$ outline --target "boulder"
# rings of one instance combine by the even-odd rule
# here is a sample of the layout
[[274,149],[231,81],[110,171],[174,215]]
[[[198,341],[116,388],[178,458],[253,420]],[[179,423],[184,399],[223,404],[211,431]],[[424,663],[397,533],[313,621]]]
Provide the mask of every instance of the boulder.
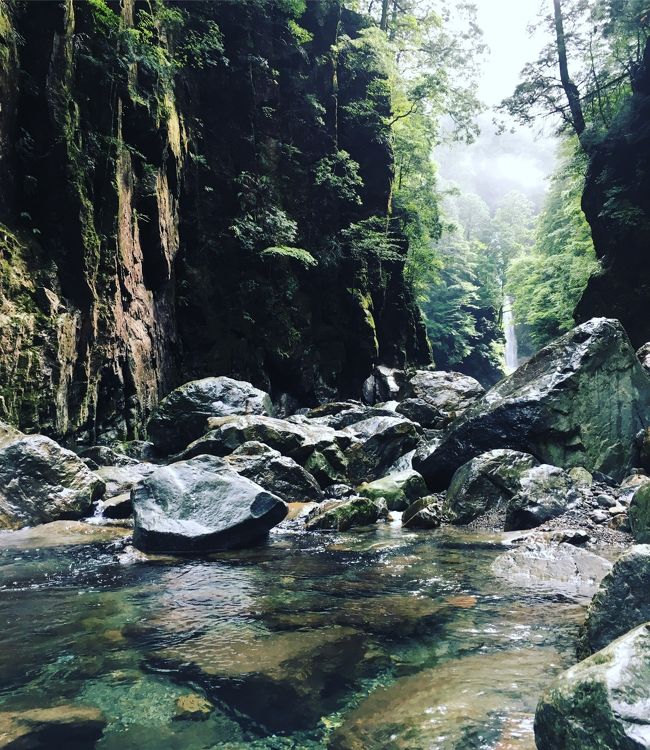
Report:
[[379,403],[398,399],[405,377],[405,371],[380,365],[374,368],[373,372],[364,382],[362,388],[363,398],[366,403],[372,405]]
[[347,474],[354,483],[366,482],[385,475],[388,468],[400,457],[415,447],[419,441],[417,426],[411,421],[400,416],[381,416],[370,418],[354,424],[340,431],[350,437],[350,445],[344,453],[348,462]]
[[[354,402],[347,404],[340,404],[343,408],[335,412],[318,415],[323,408],[311,410],[307,416],[311,418],[308,420],[315,424],[321,424],[337,430],[344,428],[374,416],[395,416],[395,408],[390,408],[390,405],[369,406]],[[311,414],[315,414],[318,416],[310,417]],[[339,404],[329,404],[333,407]]]
[[628,513],[630,529],[636,541],[643,544],[650,543],[650,483],[645,482],[635,490],[631,500]]
[[442,520],[441,502],[439,497],[435,496],[428,496],[420,499],[410,505],[404,512],[402,516],[402,526],[411,529],[434,529],[440,527]]
[[79,451],[78,455],[83,459],[87,459],[100,467],[107,466],[129,466],[139,463],[136,459],[115,450],[107,446],[102,446],[98,445],[89,447]]
[[354,497],[347,500],[334,500],[324,502],[310,513],[305,524],[307,530],[328,530],[345,531],[353,527],[370,525],[375,523],[379,520],[386,517],[387,511],[386,504],[381,500],[376,501],[363,497]]
[[156,468],[156,465],[149,463],[142,463],[134,462],[134,464],[107,466],[101,466],[95,473],[105,483],[105,499],[129,492],[145,478],[151,475]]
[[572,467],[568,473],[576,487],[585,488],[591,487],[594,481],[593,476],[583,467]]
[[597,317],[577,327],[546,347],[493,388],[454,423],[438,446],[428,454],[415,455],[414,468],[422,473],[431,490],[441,490],[447,486],[457,468],[481,453],[497,448],[508,448],[530,453],[543,462],[567,469],[577,466],[607,474],[619,480],[628,474],[638,459],[637,433],[645,428],[650,410],[650,380],[636,357],[625,332],[618,321]]
[[91,512],[92,504],[104,493],[104,485],[101,479],[91,472],[80,458],[73,452],[63,448],[54,441],[41,435],[7,436],[0,450],[0,528],[15,529],[62,519],[78,519]]
[[313,476],[292,459],[265,445],[258,442],[249,442],[243,444],[230,455],[225,457],[224,462],[228,467],[276,495],[286,502],[320,502],[323,498],[323,492]]
[[611,571],[603,580],[599,589],[589,607],[582,640],[581,653],[587,655],[603,648],[632,628],[650,620],[650,545],[638,545],[631,548],[616,561]]
[[650,342],[644,344],[637,350],[636,355],[639,361],[647,373],[650,374]]
[[571,504],[579,500],[579,496],[568,473],[557,467],[544,464],[529,469],[520,476],[520,488],[516,495],[509,500],[506,510],[504,529],[508,531],[534,528],[564,513]]
[[535,738],[538,750],[647,750],[650,746],[650,726],[649,717],[650,695],[650,623],[646,623],[630,631],[600,651],[562,673],[541,698],[535,716]]
[[223,462],[213,456],[200,456],[193,459],[161,467],[131,492],[134,512],[134,546],[144,551],[189,553],[221,550],[249,546],[265,538],[269,530],[283,520],[287,513],[287,506],[282,500],[246,478],[224,467]]
[[460,416],[473,404],[485,394],[485,390],[476,379],[460,373],[429,370],[418,370],[409,376],[401,391],[405,399],[399,407],[398,411],[424,426],[443,429]]
[[524,541],[521,545],[498,556],[492,564],[492,573],[512,586],[554,594],[560,593],[569,596],[588,598],[593,596],[605,575],[611,570],[611,562],[589,551],[565,542],[558,544],[532,538]]
[[8,711],[0,712],[0,748],[11,750],[48,750],[52,748],[92,748],[101,737],[107,722],[100,710],[94,707],[68,704],[63,704],[55,707],[37,708],[19,711]]
[[98,504],[98,509],[102,517],[110,519],[123,519],[130,518],[133,513],[133,506],[130,491],[102,499]]
[[162,453],[167,455],[178,452],[205,433],[208,418],[248,414],[261,415],[272,414],[273,410],[272,403],[269,395],[248,383],[221,376],[188,382],[173,391],[162,400],[148,424],[148,433],[156,448]]
[[452,478],[444,503],[444,515],[453,524],[467,524],[476,519],[491,513],[504,517],[507,504],[521,489],[521,478],[524,473],[539,464],[530,454],[504,449],[497,449],[478,456],[469,461],[458,469]]
[[389,511],[403,511],[413,502],[427,494],[427,488],[422,477],[415,471],[408,469],[407,470],[389,475],[377,480],[359,485],[357,489],[358,494],[374,500],[383,498],[386,502]]

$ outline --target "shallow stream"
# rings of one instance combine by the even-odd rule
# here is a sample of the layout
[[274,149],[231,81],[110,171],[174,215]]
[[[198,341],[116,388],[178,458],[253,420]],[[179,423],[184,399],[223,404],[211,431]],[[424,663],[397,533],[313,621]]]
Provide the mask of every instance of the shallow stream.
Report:
[[[574,639],[586,603],[570,596],[512,589],[491,575],[490,564],[503,548],[496,538],[453,531],[410,532],[389,524],[351,533],[311,534],[276,531],[265,547],[198,560],[144,559],[120,542],[46,546],[41,541],[7,543],[12,535],[3,534],[0,556],[0,710],[13,712],[63,703],[98,707],[109,721],[96,750],[171,750],[300,748],[446,750],[519,750],[534,748],[532,725],[537,698],[554,675],[574,661]],[[208,698],[214,708],[206,719],[178,718],[177,699],[190,695]]]

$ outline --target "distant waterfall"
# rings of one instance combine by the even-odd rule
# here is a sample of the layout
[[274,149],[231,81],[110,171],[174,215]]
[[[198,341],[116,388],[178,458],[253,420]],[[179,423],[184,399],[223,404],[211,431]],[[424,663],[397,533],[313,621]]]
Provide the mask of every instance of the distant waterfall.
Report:
[[513,315],[512,310],[512,298],[505,296],[503,303],[503,324],[505,336],[505,368],[507,375],[517,369],[518,363],[517,341]]

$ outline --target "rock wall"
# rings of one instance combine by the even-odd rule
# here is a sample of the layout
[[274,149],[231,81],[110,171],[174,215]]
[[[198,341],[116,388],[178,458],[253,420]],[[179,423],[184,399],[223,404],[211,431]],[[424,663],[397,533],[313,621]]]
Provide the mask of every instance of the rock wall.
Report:
[[633,344],[637,347],[650,340],[650,319],[646,312],[650,293],[650,134],[650,42],[645,49],[644,63],[635,76],[634,92],[629,103],[607,135],[590,153],[590,160],[582,206],[591,227],[596,252],[602,264],[602,271],[591,278],[575,312],[577,322],[583,322],[594,316],[604,316],[621,320]]
[[211,374],[230,374],[305,404],[358,393],[375,362],[398,366],[430,360],[426,338],[416,305],[403,280],[404,243],[397,237],[389,254],[377,251],[390,203],[392,155],[385,119],[389,105],[380,65],[363,44],[359,17],[342,10],[339,0],[311,1],[302,17],[300,2],[179,3],[159,0],[36,0],[28,3],[0,3],[0,339],[0,416],[25,429],[95,440],[102,436],[136,437],[160,397],[182,381]]

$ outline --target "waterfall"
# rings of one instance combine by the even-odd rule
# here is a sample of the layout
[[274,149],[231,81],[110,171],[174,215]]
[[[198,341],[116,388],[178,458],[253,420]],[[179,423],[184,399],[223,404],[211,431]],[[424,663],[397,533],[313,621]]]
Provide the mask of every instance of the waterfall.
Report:
[[512,373],[518,365],[517,341],[512,308],[512,300],[509,296],[505,296],[503,303],[503,324],[505,336],[505,369],[507,374]]

